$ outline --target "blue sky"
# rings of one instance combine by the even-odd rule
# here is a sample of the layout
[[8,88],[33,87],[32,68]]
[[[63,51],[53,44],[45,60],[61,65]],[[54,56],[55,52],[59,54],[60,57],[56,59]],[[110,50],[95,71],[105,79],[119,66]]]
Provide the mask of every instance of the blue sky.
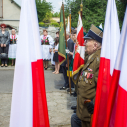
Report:
[[[46,0],[47,2],[51,2],[54,8],[53,9],[54,12],[60,12],[60,8],[62,4],[62,0]],[[64,3],[64,0],[63,1]]]
[[[53,9],[54,12],[60,12],[60,8],[62,4],[62,1],[62,0],[46,0],[47,2],[51,2],[54,8]],[[23,0],[14,0],[15,2],[21,6],[21,1]],[[65,2],[65,0],[63,0],[63,2]]]

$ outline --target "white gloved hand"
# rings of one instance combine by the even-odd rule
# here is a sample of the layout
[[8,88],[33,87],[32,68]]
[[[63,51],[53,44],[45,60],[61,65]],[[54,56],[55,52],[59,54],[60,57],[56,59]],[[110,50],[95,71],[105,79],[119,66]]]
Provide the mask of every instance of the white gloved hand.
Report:
[[65,49],[65,51],[68,55],[70,53],[69,49]]

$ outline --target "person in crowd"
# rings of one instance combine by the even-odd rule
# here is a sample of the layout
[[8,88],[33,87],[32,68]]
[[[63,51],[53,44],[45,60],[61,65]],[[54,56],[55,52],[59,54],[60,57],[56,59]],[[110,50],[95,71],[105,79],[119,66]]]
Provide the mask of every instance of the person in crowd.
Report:
[[16,30],[14,29],[12,29],[10,37],[10,41],[8,54],[8,58],[12,59],[12,63],[11,66],[14,66],[16,56],[17,44],[18,35],[16,34]]
[[[64,78],[65,82],[64,86],[59,89],[61,90],[67,90],[65,89],[69,88],[69,81],[67,75],[67,61],[66,61],[62,63],[61,66]],[[74,43],[70,37],[70,33],[68,31],[66,34],[67,43],[68,47],[67,47],[70,52],[73,52],[74,48]],[[72,59],[72,55],[69,54],[68,57],[69,55],[69,65],[71,63]],[[71,87],[74,88],[74,84],[71,80]]]
[[[6,25],[5,24],[1,24],[0,27],[1,27],[0,36],[0,54],[3,55],[5,54],[7,57],[8,53],[8,50],[10,38],[10,35],[8,31],[6,31]],[[4,64],[6,68],[8,65],[7,66],[8,58],[6,57],[4,58],[3,56],[1,59],[1,67],[4,67]]]
[[[72,55],[74,60],[75,50],[75,46],[77,39],[77,32],[78,31],[74,30],[72,32],[72,39],[74,42],[74,48],[73,52],[71,52],[67,49],[66,48],[66,53]],[[75,91],[72,93],[70,94],[73,95],[75,98],[77,95],[77,85],[75,83],[74,87],[75,85]],[[76,113],[76,110],[77,106],[75,105],[70,107],[72,108],[70,109],[74,110],[74,113]],[[73,65],[72,64],[72,66],[73,66]]]
[[56,37],[59,37],[59,31],[56,32]]
[[55,49],[53,50],[54,54],[53,61],[55,61],[55,71],[52,73],[56,74],[59,74],[59,70],[60,66],[58,62],[58,50],[59,42],[59,38],[57,36],[55,39]]
[[45,28],[43,31],[43,35],[41,37],[42,53],[42,54],[44,62],[44,67],[46,71],[48,67],[48,62],[51,58],[51,48],[53,48],[54,42],[53,38],[49,35],[48,36],[48,32]]
[[[51,64],[54,65],[55,65],[55,62],[53,61],[54,53],[53,51],[55,47],[55,41],[53,46],[54,47],[50,49],[51,55]],[[56,32],[56,37],[55,38],[57,38],[58,37],[59,39],[59,31]],[[54,39],[54,40],[55,40],[56,39]]]
[[83,69],[80,70],[79,77],[77,85],[77,108],[76,113],[73,114],[71,118],[71,127],[90,127],[91,115],[92,114],[93,114],[95,100],[96,90],[98,75],[100,61],[100,57],[101,47],[102,43],[103,31],[96,27],[97,26],[91,25],[91,27],[88,33],[84,38],[85,38],[85,45],[86,51],[88,55],[87,60],[85,59],[86,62],[83,68]]

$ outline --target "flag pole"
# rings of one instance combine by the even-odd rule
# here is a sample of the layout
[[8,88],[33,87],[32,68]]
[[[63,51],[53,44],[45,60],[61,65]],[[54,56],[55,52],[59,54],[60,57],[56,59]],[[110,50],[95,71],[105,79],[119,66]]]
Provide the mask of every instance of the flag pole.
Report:
[[82,0],[81,1],[80,8],[81,18],[82,20],[82,15],[83,7]]
[[70,9],[69,19],[70,23],[70,35],[71,33],[71,7]]
[[[64,26],[65,36],[66,48],[68,47],[67,42],[66,36],[66,32],[65,19],[64,9],[64,5],[62,1],[63,14]],[[70,94],[71,96],[71,86],[70,73],[69,74],[69,82]],[[69,56],[67,54],[67,60],[68,72],[69,70]]]

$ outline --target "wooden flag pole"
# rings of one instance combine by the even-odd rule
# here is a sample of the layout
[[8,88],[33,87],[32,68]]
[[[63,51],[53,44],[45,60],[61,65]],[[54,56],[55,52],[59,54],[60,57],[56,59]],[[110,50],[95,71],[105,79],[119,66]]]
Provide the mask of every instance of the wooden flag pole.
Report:
[[[66,48],[68,47],[67,42],[66,35],[66,31],[65,20],[64,9],[64,5],[62,1],[63,14],[64,26],[65,36]],[[69,74],[69,82],[70,94],[71,96],[71,85],[70,72]],[[67,60],[68,72],[69,70],[69,56],[67,54]]]

